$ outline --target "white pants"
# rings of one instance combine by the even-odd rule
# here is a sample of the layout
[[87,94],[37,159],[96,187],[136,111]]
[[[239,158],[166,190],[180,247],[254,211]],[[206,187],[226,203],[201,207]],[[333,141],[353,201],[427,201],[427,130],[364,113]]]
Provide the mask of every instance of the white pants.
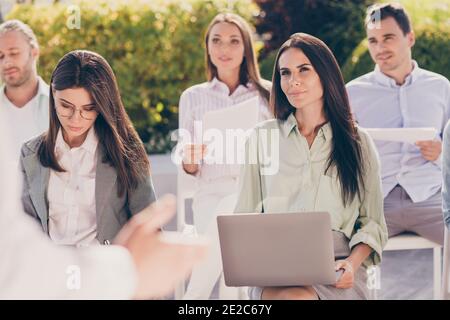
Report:
[[198,233],[209,238],[210,242],[207,259],[202,263],[193,269],[186,293],[183,298],[191,300],[205,299],[209,299],[216,283],[219,279],[219,299],[236,299],[243,298],[239,292],[244,291],[234,287],[226,287],[223,278],[221,253],[216,219],[219,214],[229,214],[233,212],[237,199],[237,178],[228,177],[205,183],[201,182],[198,190],[193,199],[193,206],[194,224]]

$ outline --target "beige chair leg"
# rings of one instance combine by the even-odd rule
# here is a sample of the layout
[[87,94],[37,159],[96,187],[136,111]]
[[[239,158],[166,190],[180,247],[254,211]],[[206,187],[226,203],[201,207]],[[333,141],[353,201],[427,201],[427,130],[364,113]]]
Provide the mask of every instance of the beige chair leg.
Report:
[[441,295],[442,299],[446,300],[450,300],[449,285],[450,261],[450,246],[449,231],[447,227],[446,226],[445,231],[444,247],[443,262],[443,269],[442,290]]
[[433,273],[434,281],[433,296],[434,300],[439,300],[441,297],[441,285],[442,263],[441,259],[442,255],[441,247],[437,247],[433,249],[433,261],[434,271]]
[[[177,179],[177,184],[178,188],[177,193],[177,231],[181,233],[184,229],[186,223],[185,216],[185,199],[182,194],[182,190],[180,190],[180,174],[178,174]],[[176,286],[174,296],[175,300],[181,300],[184,295],[185,291],[186,281],[182,281]]]
[[[177,230],[178,232],[182,232],[184,228],[185,224],[185,207],[184,199],[182,198],[178,198],[177,201]],[[175,290],[175,294],[174,296],[175,300],[181,300],[184,295],[185,291],[186,281],[182,281],[176,286]]]

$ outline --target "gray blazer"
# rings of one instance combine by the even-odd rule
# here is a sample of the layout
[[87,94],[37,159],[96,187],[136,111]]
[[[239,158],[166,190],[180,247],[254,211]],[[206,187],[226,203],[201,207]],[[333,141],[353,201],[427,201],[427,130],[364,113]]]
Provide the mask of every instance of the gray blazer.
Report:
[[[117,193],[118,187],[117,174],[115,169],[110,164],[102,162],[104,151],[102,144],[100,142],[97,149],[98,154],[97,159],[95,189],[96,212],[97,224],[97,240],[102,244],[109,244],[124,224],[129,220],[131,216],[137,213],[156,200],[155,194],[150,175],[148,175],[147,179],[139,184],[137,189],[118,197]],[[47,189],[49,181],[50,169],[42,166],[38,158],[37,150],[44,139],[42,135],[27,142],[22,146],[20,160],[20,164],[23,175],[23,181],[22,202],[25,212],[38,220],[42,226],[44,232],[48,233],[48,221],[49,217],[48,208]]]

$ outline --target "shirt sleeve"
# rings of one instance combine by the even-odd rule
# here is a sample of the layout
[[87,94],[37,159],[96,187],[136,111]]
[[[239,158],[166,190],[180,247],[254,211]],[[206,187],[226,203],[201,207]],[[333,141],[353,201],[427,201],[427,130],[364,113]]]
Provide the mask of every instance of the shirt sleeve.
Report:
[[[261,179],[259,168],[258,153],[257,144],[258,146],[257,132],[255,129],[247,140],[245,148],[245,163],[241,166],[238,189],[238,198],[236,206],[234,210],[235,213],[244,213],[263,212],[262,198]],[[248,292],[250,300],[261,300],[263,288],[259,287],[249,287]]]
[[373,142],[366,132],[359,129],[359,134],[361,138],[363,161],[365,165],[364,180],[364,188],[359,209],[359,215],[355,223],[354,231],[350,240],[350,248],[354,247],[360,243],[364,243],[370,246],[373,250],[371,255],[365,262],[365,266],[381,263],[382,251],[388,239],[388,233],[384,215],[383,202],[383,198],[379,158]]
[[443,137],[442,163],[443,180],[442,191],[442,201],[444,220],[448,228],[450,228],[450,190],[449,192],[450,186],[450,120],[445,127]]
[[[447,79],[445,87],[447,89],[443,91],[447,92],[446,93],[446,111],[445,109],[446,116],[443,123],[444,129],[442,132],[442,138],[443,142],[441,154],[439,156],[434,162],[441,170],[444,170],[444,165],[445,167],[444,161],[446,161],[444,158],[444,145],[450,136],[445,134],[445,128],[448,132],[449,129],[447,129],[448,125],[448,121],[450,121],[450,83]],[[449,150],[448,146],[446,150]]]
[[238,183],[238,200],[234,212],[237,213],[244,213],[263,212],[261,178],[259,167],[258,152],[258,145],[257,130],[254,130],[247,140],[245,147],[245,163],[241,165]]
[[[179,102],[179,131],[178,138],[177,151],[181,156],[184,145],[194,143],[195,139],[194,136],[194,132],[195,116],[191,99],[192,99],[188,89],[182,93]],[[199,164],[199,168],[195,174],[192,174],[185,172],[182,163],[180,160],[179,168],[184,172],[192,176],[198,177],[200,173],[202,164]]]
[[187,131],[191,136],[193,139],[194,129],[194,115],[191,109],[192,109],[190,98],[189,91],[185,90],[182,94],[179,101],[179,128]]
[[56,246],[32,223],[30,218],[17,210],[15,218],[9,221],[5,218],[0,218],[0,251],[3,263],[0,268],[0,299],[129,299],[133,297],[137,283],[137,275],[134,264],[130,255],[126,249],[118,246],[95,246],[79,249]]
[[442,164],[443,158],[442,160],[443,156],[442,158],[443,154],[443,151],[441,151],[441,153],[437,159],[432,162],[435,164],[442,170],[443,166],[443,162]]

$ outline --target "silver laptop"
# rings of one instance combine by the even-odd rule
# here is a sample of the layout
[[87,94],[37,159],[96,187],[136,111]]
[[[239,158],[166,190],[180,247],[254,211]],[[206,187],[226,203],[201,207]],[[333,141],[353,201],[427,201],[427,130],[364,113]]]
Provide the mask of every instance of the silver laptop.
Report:
[[329,212],[303,212],[302,213],[252,214],[240,214],[222,215],[217,217],[220,242],[225,282],[227,286],[300,286],[316,284],[334,284],[341,273],[335,273],[333,238]]

